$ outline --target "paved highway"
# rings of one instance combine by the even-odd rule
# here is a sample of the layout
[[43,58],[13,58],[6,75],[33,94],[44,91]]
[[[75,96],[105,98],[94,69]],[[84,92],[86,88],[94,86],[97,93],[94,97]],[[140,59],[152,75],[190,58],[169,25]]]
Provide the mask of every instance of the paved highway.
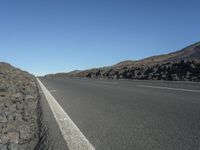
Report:
[[[38,78],[51,93],[63,109],[80,130],[87,140],[93,145],[96,150],[169,150],[196,150],[200,148],[200,84],[196,83],[171,82],[151,81],[139,81],[117,80],[75,79],[52,78]],[[52,118],[46,122],[51,122],[50,132],[54,132],[51,138],[56,144],[57,142],[53,136],[62,136],[58,126],[55,122],[52,123],[53,114],[49,112],[45,112],[46,118]],[[58,142],[61,142],[59,150],[66,149],[66,145],[65,140],[61,138]],[[51,111],[46,105],[46,102],[41,102],[43,109],[47,109]],[[43,96],[42,101],[46,101]]]

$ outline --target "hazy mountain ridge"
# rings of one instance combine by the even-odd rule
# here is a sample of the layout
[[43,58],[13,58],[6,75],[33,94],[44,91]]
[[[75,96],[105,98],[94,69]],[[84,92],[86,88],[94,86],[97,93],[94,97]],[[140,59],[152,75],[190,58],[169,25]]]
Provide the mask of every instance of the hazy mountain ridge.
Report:
[[169,62],[177,62],[183,60],[185,61],[190,60],[200,59],[200,42],[198,42],[196,43],[186,47],[181,50],[167,54],[160,55],[154,56],[153,56],[136,61],[124,61],[119,63],[113,66],[119,67],[123,66],[134,66],[147,65],[149,66],[159,64],[157,63],[161,64]]
[[141,60],[136,61],[132,61],[130,60],[124,61],[112,66],[100,68],[96,68],[87,70],[70,73],[65,73],[51,74],[46,76],[49,77],[77,77],[98,78],[121,79],[140,79],[163,80],[173,80],[196,81],[200,81],[200,42],[196,42],[198,43],[193,44],[178,51],[172,53],[145,58]]

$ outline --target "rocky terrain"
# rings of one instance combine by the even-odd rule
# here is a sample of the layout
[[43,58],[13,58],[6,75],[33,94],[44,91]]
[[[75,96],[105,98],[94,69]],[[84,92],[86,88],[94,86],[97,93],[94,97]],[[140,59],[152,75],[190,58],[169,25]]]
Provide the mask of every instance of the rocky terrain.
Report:
[[45,76],[48,77],[79,77],[96,78],[119,79],[128,79],[151,80],[159,80],[182,81],[200,81],[200,42],[198,42],[180,50],[175,52],[163,55],[155,56],[136,61],[124,61],[112,66],[108,67],[98,68],[81,71],[77,71],[68,73],[64,73],[52,74]]
[[26,72],[19,70],[6,63],[0,63],[0,150],[31,150],[35,149],[39,139],[39,135],[38,130],[39,132],[38,119],[39,115],[38,108],[38,102],[39,98],[37,85],[35,77]]
[[179,62],[183,60],[185,61],[192,60],[200,60],[200,42],[198,42],[196,43],[186,47],[181,50],[176,51],[171,53],[162,55],[154,56],[142,59],[143,60],[135,61],[124,61],[119,63],[113,66],[116,67],[126,67],[124,66],[138,67],[144,65],[149,66],[153,66],[157,64],[162,64],[170,62]]

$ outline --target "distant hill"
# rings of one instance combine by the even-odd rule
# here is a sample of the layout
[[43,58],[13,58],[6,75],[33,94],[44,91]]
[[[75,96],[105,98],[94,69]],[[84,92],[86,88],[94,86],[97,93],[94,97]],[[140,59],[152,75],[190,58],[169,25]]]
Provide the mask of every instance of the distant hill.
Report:
[[200,42],[196,42],[198,43],[193,44],[175,52],[167,54],[154,56],[135,61],[129,60],[124,61],[111,66],[101,68],[97,68],[80,71],[75,71],[67,73],[62,73],[47,75],[47,77],[77,77],[98,78],[121,79],[138,79],[165,80],[175,80],[196,81],[200,81]]
[[80,72],[82,71],[80,70],[75,70],[70,72],[64,73],[65,72],[53,74],[44,75],[46,76],[50,76],[53,77],[54,76],[59,77],[72,76],[73,76],[79,73]]
[[81,70],[75,70],[67,73],[74,74],[81,72]]
[[154,56],[150,57],[137,61],[124,61],[119,63],[113,66],[116,67],[134,66],[136,66],[146,65],[151,66],[157,64],[161,64],[169,62],[177,62],[183,60],[185,61],[190,60],[195,60],[195,59],[199,60],[200,58],[200,42],[198,42],[196,43],[184,48],[183,49],[172,53],[161,55]]

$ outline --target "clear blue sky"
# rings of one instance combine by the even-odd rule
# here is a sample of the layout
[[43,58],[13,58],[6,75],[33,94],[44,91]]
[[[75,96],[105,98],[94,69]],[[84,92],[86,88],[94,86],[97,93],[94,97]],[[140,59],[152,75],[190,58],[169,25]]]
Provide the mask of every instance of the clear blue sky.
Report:
[[123,60],[134,60],[157,54],[168,53],[182,48],[195,42],[200,41],[200,0],[0,0],[0,61],[4,61],[28,71],[34,74],[39,75],[56,72],[65,72],[77,69],[83,69],[111,65]]

